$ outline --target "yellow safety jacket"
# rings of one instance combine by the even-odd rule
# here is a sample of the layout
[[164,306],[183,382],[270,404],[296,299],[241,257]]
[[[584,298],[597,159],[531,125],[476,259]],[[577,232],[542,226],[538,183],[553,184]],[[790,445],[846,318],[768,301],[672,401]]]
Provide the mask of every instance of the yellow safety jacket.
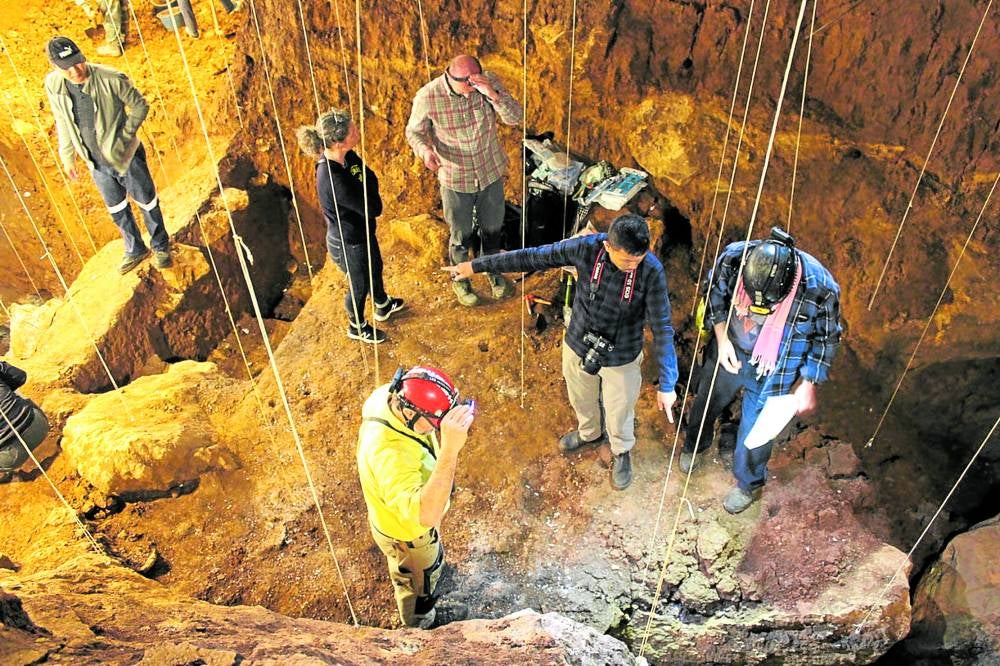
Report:
[[371,523],[383,535],[401,541],[412,541],[427,532],[430,527],[420,524],[420,492],[429,479],[435,467],[440,448],[436,434],[421,436],[409,428],[392,413],[388,403],[389,393],[387,384],[376,389],[365,402],[362,411],[363,421],[359,430],[357,456],[359,476]]

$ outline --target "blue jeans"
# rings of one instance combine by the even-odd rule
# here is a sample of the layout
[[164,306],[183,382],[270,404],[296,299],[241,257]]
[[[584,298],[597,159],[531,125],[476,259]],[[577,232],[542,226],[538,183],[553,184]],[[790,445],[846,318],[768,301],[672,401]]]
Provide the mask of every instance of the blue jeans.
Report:
[[155,251],[165,251],[169,249],[169,240],[158,201],[156,190],[147,165],[144,147],[140,144],[124,175],[117,173],[113,167],[97,165],[91,173],[96,186],[124,240],[126,255],[132,257],[144,254],[147,250],[128,201],[129,195],[142,210],[145,225],[151,236],[150,244]]
[[[763,485],[767,478],[767,466],[772,450],[772,442],[753,450],[747,449],[744,443],[761,410],[760,395],[765,378],[757,379],[755,367],[750,364],[749,355],[737,348],[737,355],[742,364],[738,374],[729,373],[720,364],[711,396],[707,395],[715,365],[714,344],[710,351],[706,358],[699,380],[699,391],[691,410],[684,446],[684,451],[693,452],[696,446],[699,452],[710,445],[714,423],[723,409],[735,399],[739,391],[743,390],[742,411],[733,463],[733,472],[739,487],[748,492]],[[698,437],[698,432],[705,408],[708,412],[700,441]]]

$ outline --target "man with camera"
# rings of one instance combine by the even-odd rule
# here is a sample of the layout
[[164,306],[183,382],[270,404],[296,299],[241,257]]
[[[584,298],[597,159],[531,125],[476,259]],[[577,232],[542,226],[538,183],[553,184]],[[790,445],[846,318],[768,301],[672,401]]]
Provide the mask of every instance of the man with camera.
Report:
[[[816,406],[815,385],[827,380],[832,361],[838,349],[841,330],[839,318],[839,287],[827,269],[815,258],[795,247],[793,238],[776,226],[769,239],[734,243],[726,247],[716,262],[706,304],[706,324],[712,327],[717,345],[704,363],[699,380],[699,394],[693,409],[679,466],[687,472],[699,462],[694,453],[710,446],[712,424],[721,410],[743,390],[742,411],[732,469],[737,483],[723,501],[724,509],[735,514],[747,509],[757,498],[767,478],[767,466],[772,448],[770,432],[775,432],[793,416],[811,411]],[[770,398],[779,398],[777,405],[790,405],[758,419]],[[750,437],[759,419],[768,430]],[[711,387],[711,394],[701,395]]]
[[367,506],[371,535],[386,559],[402,624],[409,627],[430,628],[466,618],[467,610],[462,604],[438,600],[434,593],[445,560],[439,533],[439,525],[449,505],[459,453],[464,446],[474,417],[475,401],[469,400],[459,403],[456,386],[445,373],[435,368],[418,366],[406,371],[400,368],[390,383],[375,389],[362,408],[363,421],[359,431],[357,458],[360,481]]
[[[463,280],[478,272],[522,272],[574,265],[580,275],[573,302],[573,313],[563,343],[563,372],[571,404],[577,416],[578,428],[559,439],[560,450],[568,452],[609,441],[613,457],[610,482],[615,489],[622,490],[632,484],[631,450],[634,445],[634,408],[640,392],[644,321],[649,323],[653,333],[659,372],[657,404],[673,423],[671,408],[676,399],[675,386],[678,374],[666,277],[662,264],[650,251],[650,232],[643,217],[624,213],[613,222],[607,234],[600,233],[573,238],[550,245],[485,256],[447,268],[454,280]],[[606,430],[602,431],[602,404]]]

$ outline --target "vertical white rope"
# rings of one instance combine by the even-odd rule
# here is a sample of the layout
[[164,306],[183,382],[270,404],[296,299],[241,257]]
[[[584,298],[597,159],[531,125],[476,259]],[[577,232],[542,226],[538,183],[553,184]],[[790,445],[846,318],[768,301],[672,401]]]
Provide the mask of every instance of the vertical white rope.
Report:
[[348,95],[349,109],[353,118],[354,113],[353,98],[351,91],[350,79],[348,67],[348,61],[344,39],[339,4],[339,0],[329,0],[334,8],[338,29],[338,34],[343,73],[343,85]]
[[230,90],[232,94],[234,107],[241,130],[245,130],[246,126],[242,114],[237,92],[231,70],[231,67],[228,63],[225,68]]
[[793,216],[793,207],[800,143],[804,114],[804,109],[807,95],[806,91],[807,87],[813,37],[813,32],[818,4],[818,0],[814,0],[813,11],[811,20],[806,60],[803,75],[803,84],[796,139],[789,199],[788,219],[786,225],[786,231],[791,232]]
[[[751,0],[746,21],[746,30],[741,48],[738,67],[726,125],[726,130],[710,208],[709,218],[706,227],[705,240],[702,251],[696,282],[696,287],[690,316],[694,317],[699,297],[698,290],[705,267],[709,242],[712,235],[711,231],[727,152],[733,117],[739,89],[746,49],[751,31],[750,29],[753,15],[755,1]],[[741,139],[747,116],[753,84],[751,80],[743,122],[741,126]],[[739,146],[737,146],[736,158],[734,158],[734,177],[735,175],[735,159],[738,159]],[[759,42],[757,56],[759,58],[760,48]],[[766,21],[767,10],[765,10],[765,25]],[[757,61],[755,58],[754,75]],[[733,187],[730,180],[730,192]],[[764,37],[761,33],[761,42]]]
[[88,336],[100,362],[106,373],[122,405],[124,411],[130,420],[134,420],[131,408],[125,400],[119,386],[98,346],[95,335],[72,296],[68,285],[31,212],[21,194],[5,160],[0,155],[0,164],[23,210],[44,250],[44,258],[47,258],[56,275],[64,291],[67,302],[76,315],[83,330]]
[[[522,0],[522,121],[521,162],[519,170],[521,174],[522,194],[521,217],[521,236],[522,250],[526,245],[526,214],[528,202],[527,177],[525,166],[527,157],[526,139],[527,105],[528,94],[527,87],[527,57],[528,23],[527,0]],[[520,361],[520,407],[524,408],[526,395],[525,382],[525,366],[526,342],[525,323],[526,315],[524,306],[520,309],[520,334],[519,339]],[[526,296],[525,273],[521,272],[521,301],[527,306]]]
[[[571,44],[569,56],[569,69],[567,103],[566,130],[566,148],[565,152],[566,164],[570,163],[573,99],[575,73],[575,57],[577,26],[577,0],[572,0],[571,29]],[[568,232],[567,225],[569,192],[565,190],[563,200],[563,221],[562,238],[566,238]]]
[[975,462],[1000,424],[1000,416],[996,421],[951,488],[905,557],[901,562],[864,617],[855,627],[854,634],[858,633],[870,619],[890,588],[904,568],[910,562],[914,552],[920,544],[971,467]]
[[[751,238],[774,143],[795,51],[805,12],[807,0],[801,0],[796,24],[777,103],[763,163],[760,180],[747,230],[746,242]],[[689,472],[680,498],[667,548],[665,553],[655,596],[651,604],[640,648],[639,657],[643,655],[647,646],[656,606],[658,603],[667,568],[670,562],[688,490],[694,461]],[[708,389],[709,396],[713,390],[721,358],[721,352],[716,362],[712,382]],[[745,242],[737,276],[741,274],[747,252],[748,246]],[[732,298],[727,316],[727,330],[733,314],[735,299]],[[701,435],[699,431],[699,437],[696,441],[695,456],[697,451],[697,445]],[[708,408],[702,418],[703,428]],[[762,41],[765,23],[762,27]]]
[[993,0],[989,0],[955,83],[945,109],[941,116],[938,126],[922,166],[916,182],[896,232],[895,236],[866,309],[871,310],[900,237],[901,233],[932,154],[940,134],[958,88],[962,80],[966,68],[969,62],[982,28],[989,13]]
[[[317,121],[322,114],[314,64],[311,55],[311,50],[304,10],[300,0],[296,0],[299,14],[307,60],[308,67],[315,105]],[[345,246],[338,199],[334,185],[332,172],[327,164],[327,175],[333,201],[338,233],[341,240],[341,245]],[[349,289],[351,292],[350,260],[347,255],[346,248],[342,248],[342,256]],[[351,303],[355,322],[360,326],[363,322],[357,301],[352,296]],[[369,371],[368,355],[363,342],[360,349],[365,373]],[[329,161],[324,152],[328,149],[327,142],[321,131],[318,131],[323,149],[322,160]],[[379,386],[377,374],[373,378],[375,387]],[[346,67],[344,73],[346,78],[347,74]]]
[[[355,0],[355,31],[357,62],[357,74],[359,101],[358,111],[361,155],[363,167],[362,172],[363,200],[365,211],[366,244],[368,257],[368,267],[370,287],[369,301],[371,305],[372,317],[371,326],[376,337],[378,333],[378,322],[374,315],[376,307],[375,302],[371,244],[372,238],[371,222],[369,218],[369,200],[367,183],[368,157],[365,140],[363,73],[362,50],[361,15],[361,0]],[[379,383],[380,372],[378,344],[375,342],[373,351],[375,371],[375,382],[377,387]]]
[[110,560],[107,554],[96,540],[78,515],[77,511],[73,509],[48,474],[25,441],[22,435],[16,428],[5,411],[0,408],[0,415],[7,426],[24,449],[30,459],[35,465],[43,477],[48,483],[64,507],[69,512],[87,540],[99,556],[106,560]]
[[429,43],[421,0],[416,0],[418,10],[419,24],[419,28],[421,36],[422,48],[425,69],[425,73],[427,81],[431,81],[431,71],[429,63]]
[[244,254],[246,248],[236,229],[231,210],[226,199],[218,163],[198,97],[197,90],[179,31],[175,28],[174,33],[190,88],[191,95],[206,145],[208,156],[213,166],[221,201],[225,209],[234,243],[237,257],[249,294],[268,359],[300,460],[302,464],[313,501],[316,507],[321,526],[339,579],[341,583],[353,623],[358,624],[357,617],[350,599],[345,580],[342,573],[322,507],[318,491],[313,480],[291,407],[269,339],[258,299]]
[[917,341],[887,403],[872,435],[866,443],[866,449],[872,446],[882,426],[905,377],[911,368],[917,353],[950,287],[951,282],[957,272],[960,263],[972,239],[1000,179],[1000,174],[993,184],[959,254],[931,313],[928,317]]
[[[57,202],[41,167],[32,149],[23,135],[17,133],[42,184],[44,190],[74,252],[78,258],[82,270],[86,261],[74,238],[61,209]],[[16,117],[6,95],[1,95],[4,101],[4,105],[11,119],[12,127],[16,127]]]
[[[91,246],[94,255],[98,250],[92,234],[80,208],[69,182],[61,166],[61,161],[48,135],[43,129],[44,125],[41,120],[36,104],[29,104],[35,122],[36,132],[43,140],[53,161],[70,198],[80,223]],[[29,100],[33,99],[33,95],[29,93],[23,77],[18,69],[1,34],[0,36],[0,47],[3,51],[18,83],[24,99]]]
[[261,55],[261,60],[275,124],[280,148],[289,184],[293,208],[301,240],[309,280],[311,285],[314,277],[312,266],[309,256],[308,246],[297,197],[293,174],[288,155],[276,100],[274,95],[273,86],[254,0],[249,0],[250,11]]
[[7,230],[3,222],[3,216],[0,214],[0,230],[10,245],[15,257],[22,268],[32,287],[39,299],[43,299],[38,286],[35,282],[28,268],[25,264],[13,240]]

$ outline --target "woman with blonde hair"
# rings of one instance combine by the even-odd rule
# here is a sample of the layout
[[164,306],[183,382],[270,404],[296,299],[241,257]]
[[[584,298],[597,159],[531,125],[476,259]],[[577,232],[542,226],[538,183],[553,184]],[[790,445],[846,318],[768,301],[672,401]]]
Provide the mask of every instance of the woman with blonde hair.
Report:
[[365,318],[365,303],[370,291],[374,302],[374,320],[383,322],[405,307],[404,300],[387,296],[383,282],[383,263],[375,232],[377,217],[383,212],[377,176],[353,150],[360,140],[359,130],[346,111],[334,108],[321,114],[315,125],[298,127],[297,133],[300,149],[317,160],[316,174],[318,196],[327,224],[326,242],[331,258],[348,278],[348,291],[345,301],[349,324],[347,334],[349,338],[375,344],[385,340],[385,332],[373,328]]

